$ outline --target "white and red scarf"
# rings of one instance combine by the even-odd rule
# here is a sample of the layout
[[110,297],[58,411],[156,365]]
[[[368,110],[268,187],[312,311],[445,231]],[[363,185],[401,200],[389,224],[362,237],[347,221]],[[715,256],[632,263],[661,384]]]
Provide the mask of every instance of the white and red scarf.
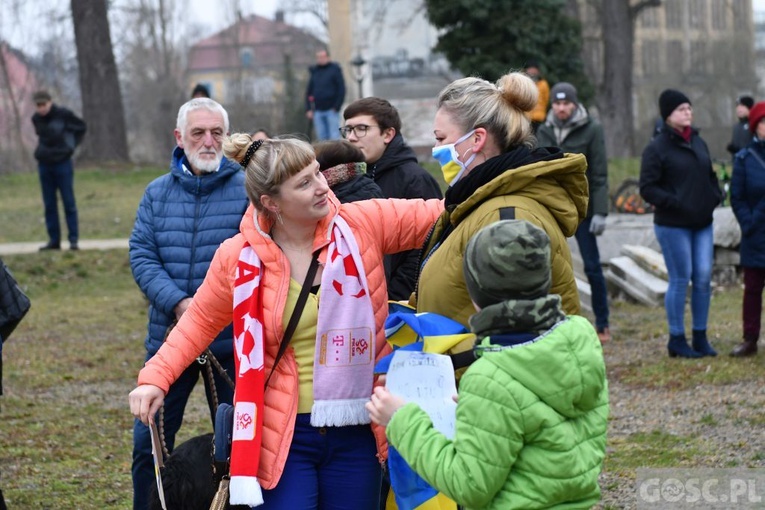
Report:
[[[375,323],[369,289],[359,248],[349,226],[341,217],[337,216],[333,224],[321,284],[314,365],[314,402],[311,414],[311,424],[318,427],[366,424],[371,422],[364,406],[371,396],[373,383]],[[259,466],[262,434],[265,386],[263,312],[261,279],[264,269],[259,257],[249,243],[245,243],[240,253],[236,271],[233,320],[236,352],[236,387],[234,401],[235,411],[230,474],[230,504],[257,506],[263,504],[263,495],[257,476]]]

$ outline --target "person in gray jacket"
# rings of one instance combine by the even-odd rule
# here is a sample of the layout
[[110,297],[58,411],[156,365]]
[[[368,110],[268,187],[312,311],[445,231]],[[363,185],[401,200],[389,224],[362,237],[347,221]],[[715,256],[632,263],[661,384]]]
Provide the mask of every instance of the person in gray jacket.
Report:
[[588,165],[586,174],[589,186],[589,203],[586,219],[580,223],[575,235],[584,266],[585,273],[591,288],[591,300],[598,336],[602,343],[610,340],[608,296],[596,237],[604,233],[609,206],[608,191],[608,166],[602,125],[590,117],[585,107],[578,101],[576,88],[572,84],[565,82],[558,82],[552,89],[550,94],[552,107],[544,124],[538,128],[537,137],[540,146],[557,146],[567,153],[579,153],[585,155]]

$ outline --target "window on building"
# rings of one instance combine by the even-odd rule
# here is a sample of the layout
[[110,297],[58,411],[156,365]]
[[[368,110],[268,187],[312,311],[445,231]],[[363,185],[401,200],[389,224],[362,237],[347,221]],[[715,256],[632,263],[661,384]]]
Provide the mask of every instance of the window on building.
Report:
[[641,47],[642,71],[644,76],[651,76],[659,74],[661,70],[660,65],[660,58],[659,45],[658,41],[643,41]]
[[669,29],[677,29],[682,28],[682,16],[683,6],[681,2],[683,0],[666,0],[666,27]]
[[252,49],[248,48],[242,48],[240,51],[240,63],[243,68],[248,68],[252,67],[253,63],[253,53]]
[[658,16],[659,10],[654,8],[646,8],[641,10],[639,15],[642,27],[647,28],[657,28],[659,25],[659,18]]
[[268,75],[263,77],[243,77],[240,79],[234,79],[228,80],[226,85],[228,94],[227,95],[229,101],[260,104],[261,103],[270,103],[274,101],[275,84],[273,78]]
[[683,52],[682,43],[679,41],[669,41],[667,45],[667,65],[670,72],[678,73],[683,72],[685,67],[683,64]]
[[712,28],[716,30],[726,30],[728,25],[729,7],[729,3],[721,1],[712,1],[710,5],[711,9],[711,16]]
[[707,46],[705,41],[692,41],[690,47],[690,68],[689,70],[691,74],[706,74],[708,70]]
[[[691,0],[689,11],[689,23],[691,28],[698,30],[703,30],[706,28],[707,12],[707,0]],[[718,3],[722,3],[718,0]]]

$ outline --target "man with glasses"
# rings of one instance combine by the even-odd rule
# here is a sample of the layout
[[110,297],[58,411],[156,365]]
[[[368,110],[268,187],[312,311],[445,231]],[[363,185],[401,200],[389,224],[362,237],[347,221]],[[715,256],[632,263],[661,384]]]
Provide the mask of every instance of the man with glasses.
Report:
[[61,250],[61,229],[59,219],[57,194],[60,193],[64,208],[70,246],[72,250],[78,250],[78,221],[76,204],[73,186],[74,171],[72,157],[75,149],[81,142],[86,131],[86,123],[69,110],[53,103],[50,93],[45,90],[38,90],[32,95],[36,106],[36,112],[31,118],[39,141],[34,155],[38,162],[38,169],[44,206],[45,222],[49,240],[39,250]]
[[[385,99],[374,97],[366,97],[353,102],[344,109],[344,125],[340,130],[341,135],[363,152],[367,166],[367,172],[374,180],[387,198],[423,199],[442,198],[441,188],[436,180],[419,164],[415,152],[405,143],[401,133],[401,121],[397,110]],[[415,287],[419,250],[413,250],[386,257],[386,274],[388,285],[389,298],[393,300],[408,300]]]

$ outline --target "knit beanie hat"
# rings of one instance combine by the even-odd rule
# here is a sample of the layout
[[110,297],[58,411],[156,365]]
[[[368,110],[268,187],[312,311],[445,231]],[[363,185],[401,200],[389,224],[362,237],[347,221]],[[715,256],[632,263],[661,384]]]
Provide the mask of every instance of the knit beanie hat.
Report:
[[691,104],[691,103],[688,97],[680,91],[672,89],[665,89],[659,97],[659,108],[662,119],[666,121],[666,120],[679,105],[686,103]]
[[752,135],[756,135],[756,129],[758,124],[765,116],[765,101],[762,101],[755,104],[750,110],[748,121],[749,123],[749,130]]
[[745,106],[749,109],[753,108],[754,103],[754,99],[751,96],[743,95],[737,98],[737,104],[739,104]]
[[567,100],[574,103],[578,103],[577,92],[576,88],[571,83],[565,82],[559,82],[552,87],[550,95],[551,103],[560,100]]
[[534,299],[547,295],[551,286],[550,243],[548,236],[542,229],[526,221],[520,220],[502,220],[487,226],[474,235],[468,243],[463,262],[464,277],[470,297],[481,308],[511,299]]

